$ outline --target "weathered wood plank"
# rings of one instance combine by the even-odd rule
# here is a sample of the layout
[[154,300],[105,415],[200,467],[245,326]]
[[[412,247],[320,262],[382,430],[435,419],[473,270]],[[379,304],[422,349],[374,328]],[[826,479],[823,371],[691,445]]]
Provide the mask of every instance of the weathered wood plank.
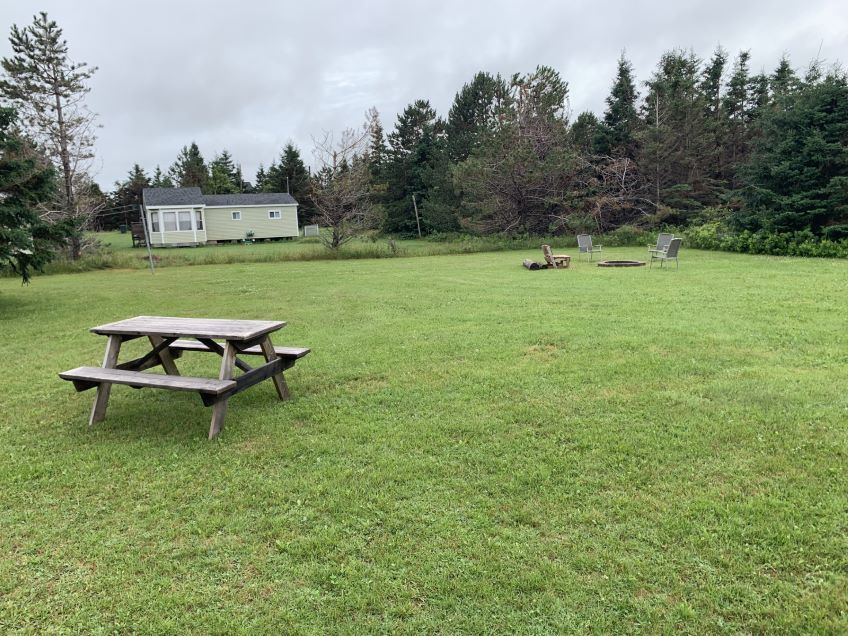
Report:
[[[199,342],[195,340],[176,340],[170,346],[171,349],[177,351],[196,351],[207,352],[212,351],[203,342]],[[302,347],[289,347],[275,346],[274,350],[278,357],[299,359],[311,352],[311,349]],[[246,355],[264,355],[261,346],[254,346],[242,350],[238,353]]]
[[[289,390],[282,371],[271,376],[275,386],[279,398],[284,401],[290,398]],[[269,336],[266,336],[260,345],[262,351],[267,364],[279,360]]]
[[[89,420],[89,427],[105,418],[105,414],[111,390],[111,383],[101,383],[97,387],[95,400],[92,409]],[[117,365],[122,339],[121,335],[110,335],[108,339],[102,367],[105,370],[111,370]]]
[[[232,343],[227,341],[224,347],[221,366],[219,374],[219,380],[224,381],[232,381],[234,370],[234,364],[236,357],[236,349]],[[227,409],[227,399],[223,399],[213,405],[213,410],[208,437],[210,440],[217,436],[223,427],[224,420]]]
[[285,321],[237,320],[146,316],[137,316],[137,317],[93,327],[92,332],[105,335],[114,334],[141,336],[157,335],[163,337],[201,337],[240,341],[255,339],[284,327]]
[[156,353],[165,371],[170,375],[175,375],[179,377],[180,373],[168,348],[172,338],[165,339],[157,335],[150,335],[148,338]]
[[[222,356],[224,355],[224,346],[210,339],[202,338],[197,344],[201,345],[207,348],[206,350],[216,353]],[[236,357],[234,363],[238,368],[244,372],[250,371],[253,368],[248,364]]]
[[113,384],[119,384],[142,388],[158,388],[181,391],[199,392],[220,395],[236,387],[236,381],[231,379],[225,380],[184,376],[176,376],[146,373],[113,368],[93,367],[80,367],[59,374],[62,379],[78,382],[98,382],[101,387]]

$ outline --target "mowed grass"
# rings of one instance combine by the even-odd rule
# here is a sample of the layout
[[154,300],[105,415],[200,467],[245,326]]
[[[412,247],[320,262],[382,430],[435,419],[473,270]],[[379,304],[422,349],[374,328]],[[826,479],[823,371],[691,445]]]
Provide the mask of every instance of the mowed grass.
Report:
[[[16,633],[152,634],[571,633],[845,633],[848,629],[848,330],[846,294],[848,262],[684,251],[680,271],[606,270],[581,262],[568,271],[527,271],[519,265],[528,252],[391,259],[183,267],[39,277],[28,288],[0,279],[0,318],[3,358],[0,434],[0,632]],[[309,345],[314,351],[287,374],[294,399],[282,404],[267,381],[231,400],[224,433],[213,443],[205,439],[211,413],[195,395],[114,387],[106,421],[90,430],[85,426],[94,393],[78,393],[55,375],[63,369],[100,363],[106,339],[86,332],[93,325],[138,314],[286,319],[276,344]],[[218,358],[188,353],[178,362],[184,374],[215,374]],[[642,249],[604,251],[607,258],[644,258]]]

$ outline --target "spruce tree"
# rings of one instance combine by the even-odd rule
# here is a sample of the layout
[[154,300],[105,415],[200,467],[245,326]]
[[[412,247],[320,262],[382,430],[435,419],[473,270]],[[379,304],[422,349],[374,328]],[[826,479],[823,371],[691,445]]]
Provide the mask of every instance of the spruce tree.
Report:
[[33,23],[23,28],[13,24],[10,35],[10,43],[13,55],[0,61],[5,74],[0,81],[0,94],[19,111],[21,120],[27,131],[47,154],[59,173],[61,184],[57,205],[64,218],[72,220],[77,232],[71,236],[70,251],[72,259],[80,257],[81,243],[81,232],[95,211],[84,205],[86,199],[77,196],[77,188],[86,182],[86,171],[93,157],[95,137],[96,116],[85,107],[85,97],[90,90],[88,81],[97,69],[71,60],[62,30],[44,11],[33,17]]
[[28,282],[33,270],[39,270],[55,255],[55,249],[68,233],[69,228],[65,224],[50,225],[41,220],[38,210],[39,205],[48,204],[54,193],[55,173],[47,160],[39,155],[34,146],[16,130],[16,112],[10,108],[0,108],[0,268],[7,268],[19,275],[24,283]]
[[499,75],[493,76],[484,72],[478,72],[470,83],[465,84],[457,93],[449,112],[445,127],[448,158],[453,163],[464,161],[474,150],[482,144],[486,136],[492,132],[496,124],[496,113],[502,105],[507,94],[506,82]]
[[171,178],[178,187],[199,187],[203,190],[206,186],[209,178],[209,173],[205,162],[196,143],[192,142],[189,146],[184,146],[180,152],[175,162],[170,169],[169,173]]
[[819,80],[805,83],[786,97],[782,108],[768,110],[758,122],[760,133],[755,142],[751,159],[744,172],[747,187],[743,190],[745,206],[734,218],[739,227],[751,230],[764,229],[773,232],[788,232],[808,229],[831,238],[848,238],[848,79],[843,72],[833,71]]
[[633,77],[632,65],[622,54],[618,61],[616,77],[609,95],[606,99],[607,106],[605,111],[603,120],[604,126],[599,150],[605,154],[631,157],[634,153],[634,147],[633,134],[638,124],[638,115],[636,107],[636,102],[638,95]]
[[160,188],[168,188],[173,187],[173,183],[170,177],[162,171],[159,165],[157,165],[153,176],[150,183],[151,187]]
[[437,160],[439,139],[443,136],[443,124],[428,100],[418,100],[406,107],[398,117],[394,130],[389,136],[390,150],[386,170],[387,188],[385,210],[386,214],[384,229],[388,233],[411,236],[418,235],[412,196],[416,195],[420,207],[429,195],[425,175],[433,182],[438,176],[430,173],[438,167],[444,167],[444,163]]

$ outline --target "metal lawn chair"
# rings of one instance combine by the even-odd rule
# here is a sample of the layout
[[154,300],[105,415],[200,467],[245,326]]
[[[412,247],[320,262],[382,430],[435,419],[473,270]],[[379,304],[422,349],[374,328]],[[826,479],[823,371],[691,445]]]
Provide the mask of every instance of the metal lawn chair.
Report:
[[670,233],[660,233],[655,246],[648,246],[648,250],[650,254],[656,253],[665,252],[674,236]]
[[601,245],[593,246],[591,236],[587,234],[581,234],[577,236],[579,254],[588,254],[588,260],[592,261],[592,254],[603,250]]
[[661,262],[661,267],[663,267],[664,262],[674,260],[676,264],[676,268],[679,269],[678,252],[683,239],[679,238],[673,238],[669,244],[669,245],[665,252],[651,253],[650,267],[655,259]]

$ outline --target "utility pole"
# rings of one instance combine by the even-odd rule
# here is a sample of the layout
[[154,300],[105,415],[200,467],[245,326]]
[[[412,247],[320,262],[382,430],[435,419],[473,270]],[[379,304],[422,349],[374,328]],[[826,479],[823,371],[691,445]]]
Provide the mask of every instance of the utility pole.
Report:
[[289,177],[290,176],[286,175],[286,189],[288,194],[290,194]]
[[152,255],[150,242],[150,238],[148,230],[147,219],[146,220],[145,210],[143,205],[139,205],[142,223],[143,224],[145,240],[147,249],[150,268],[152,274],[155,273],[154,262]]
[[419,217],[415,196],[413,193],[412,198],[413,204],[415,212],[416,221],[417,225],[418,233],[419,238],[423,237],[422,236]]

